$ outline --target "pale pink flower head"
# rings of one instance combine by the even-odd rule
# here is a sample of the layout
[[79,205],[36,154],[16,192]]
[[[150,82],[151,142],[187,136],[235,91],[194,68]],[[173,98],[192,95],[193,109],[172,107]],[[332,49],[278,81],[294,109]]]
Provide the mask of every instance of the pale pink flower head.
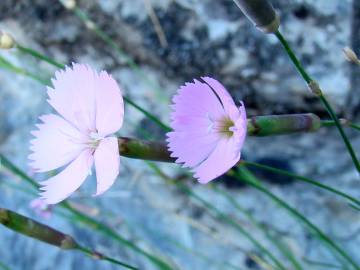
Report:
[[41,183],[41,196],[47,204],[55,204],[65,199],[77,190],[91,172],[93,164],[95,165],[97,184],[97,191],[95,195],[99,195],[106,191],[114,182],[119,172],[119,153],[117,137],[111,135],[119,130],[123,123],[124,105],[121,91],[115,80],[105,71],[98,73],[86,65],[73,63],[73,65],[55,73],[55,78],[51,80],[54,88],[48,87],[49,104],[56,110],[59,115],[53,114],[42,115],[39,119],[43,122],[37,125],[38,130],[32,131],[35,138],[31,142],[30,166],[37,172],[44,172],[53,170],[67,165],[60,173]]
[[179,89],[177,94],[173,99],[171,122],[172,132],[167,133],[168,147],[171,153],[171,157],[177,158],[176,163],[183,163],[184,167],[190,167],[194,173],[199,182],[204,184],[218,177],[226,172],[240,160],[240,152],[246,136],[247,126],[246,112],[243,102],[239,108],[238,108],[224,86],[216,80],[208,77],[202,77],[203,82],[196,80],[192,83],[187,83]]
[[51,217],[52,213],[52,205],[48,205],[44,200],[40,198],[35,198],[37,199],[32,200],[29,205],[34,211],[36,214],[46,219],[48,219]]

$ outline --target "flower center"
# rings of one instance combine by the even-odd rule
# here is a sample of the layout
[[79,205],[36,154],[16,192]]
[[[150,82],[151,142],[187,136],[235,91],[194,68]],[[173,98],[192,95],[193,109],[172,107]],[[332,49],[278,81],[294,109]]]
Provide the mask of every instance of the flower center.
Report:
[[104,137],[99,134],[96,132],[91,132],[89,138],[90,136],[90,140],[88,141],[88,145],[91,147],[89,148],[96,149],[100,142]]
[[219,120],[214,121],[210,119],[211,123],[209,127],[209,131],[215,132],[220,134],[226,137],[230,138],[234,133],[237,129],[234,123],[229,117],[225,116],[225,117]]

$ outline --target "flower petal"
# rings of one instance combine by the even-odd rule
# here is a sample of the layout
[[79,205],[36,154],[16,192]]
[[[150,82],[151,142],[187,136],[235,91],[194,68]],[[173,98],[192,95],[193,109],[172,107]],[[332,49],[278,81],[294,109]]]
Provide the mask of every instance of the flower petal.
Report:
[[119,151],[118,141],[116,137],[109,137],[102,139],[95,152],[94,156],[96,173],[97,183],[97,191],[95,196],[99,195],[106,191],[113,184],[117,177],[119,173],[119,164],[120,160]]
[[[207,158],[210,153],[214,150],[219,139],[215,134],[211,133],[211,134],[204,135],[188,132],[190,133],[182,132],[167,132],[168,140],[168,147],[172,157],[179,158],[175,161],[178,163],[184,163],[184,167],[193,167],[201,163],[205,159]],[[193,150],[196,149],[196,151]]]
[[214,92],[207,84],[194,80],[194,83],[187,83],[178,90],[178,94],[173,99],[173,109],[171,125],[174,131],[167,134],[168,148],[172,152],[171,156],[177,158],[176,163],[184,163],[184,166],[191,167],[198,165],[213,151],[219,138],[217,135],[211,132],[211,128],[213,124],[217,119],[221,119],[225,114],[221,103]]
[[105,136],[114,133],[119,130],[122,125],[123,121],[124,113],[124,104],[120,88],[114,79],[107,72],[103,71],[100,74],[95,76],[95,80],[96,86],[95,85],[96,108],[96,129],[100,135]]
[[174,106],[173,104],[174,111],[171,116],[172,119],[176,119],[182,115],[188,116],[208,118],[213,119],[217,119],[223,116],[225,112],[224,111],[222,105],[219,100],[215,94],[207,84],[194,80],[194,83],[186,83],[185,86],[181,86],[177,94],[173,99]]
[[77,190],[84,181],[91,171],[91,169],[93,162],[93,157],[90,150],[86,149],[72,162],[62,171],[60,173],[41,183],[42,187],[41,188],[42,191],[41,196],[47,204],[55,204],[60,202],[70,196],[73,192]]
[[31,132],[36,137],[31,142],[30,148],[33,153],[29,155],[30,165],[33,169],[40,172],[49,171],[60,167],[68,163],[77,157],[84,148],[83,142],[86,140],[85,136],[65,120],[57,115],[51,114],[40,116],[43,123],[36,125],[40,129]]
[[55,77],[52,81],[54,88],[48,87],[48,94],[49,98],[48,101],[51,106],[62,116],[80,130],[85,131],[95,131],[95,83],[96,73],[89,66],[80,64],[73,63],[72,67],[66,67],[65,70],[58,71],[55,73]]
[[208,77],[202,77],[202,78],[216,93],[220,99],[223,106],[228,116],[229,115],[230,116],[233,112],[234,111],[234,107],[236,108],[235,104],[232,98],[228,92],[222,84],[216,80],[212,78]]
[[198,167],[194,168],[195,174],[194,176],[198,179],[200,183],[205,184],[214,179],[220,176],[226,172],[236,164],[240,159],[240,154],[238,142],[238,138],[231,137],[231,138],[224,139],[220,140],[215,149],[205,161],[201,163]]

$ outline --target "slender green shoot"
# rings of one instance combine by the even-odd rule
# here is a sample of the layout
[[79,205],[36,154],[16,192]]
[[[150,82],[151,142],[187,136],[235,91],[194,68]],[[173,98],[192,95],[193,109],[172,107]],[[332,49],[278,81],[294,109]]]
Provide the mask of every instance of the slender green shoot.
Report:
[[239,180],[248,184],[263,193],[284,209],[290,214],[307,226],[317,237],[325,243],[333,250],[351,265],[355,269],[359,270],[360,266],[340,247],[315,225],[299,212],[267,189],[245,168],[241,167],[239,171],[236,175],[237,175]]
[[250,212],[245,209],[229,194],[217,187],[213,185],[212,186],[213,190],[222,195],[238,210],[246,216],[249,221],[256,226],[259,230],[263,232],[266,237],[269,241],[269,242],[274,244],[281,253],[286,257],[296,270],[300,270],[302,269],[301,265],[292,253],[290,249],[278,238],[274,237],[270,232],[268,228],[256,220]]
[[[320,88],[315,84],[315,90],[313,90],[314,94],[320,99],[327,111],[330,116],[334,122],[346,146],[356,168],[359,173],[360,171],[360,164],[356,156],[356,154],[348,138],[343,129],[341,124],[332,107],[326,98],[323,94]],[[278,39],[296,68],[309,87],[312,83],[314,85],[315,81],[311,78],[305,70],[293,51],[290,46],[285,37],[281,34],[279,30],[275,32],[275,35]]]
[[212,204],[193,192],[192,190],[180,181],[174,181],[161,171],[161,169],[152,162],[145,161],[151,169],[164,180],[168,183],[173,184],[180,190],[194,199],[210,211],[211,214],[217,219],[221,220],[225,222],[231,226],[247,239],[274,263],[278,269],[282,269],[285,270],[286,268],[273,254],[272,252],[265,247],[249,233],[241,226],[231,218],[214,206]]
[[248,167],[254,167],[272,172],[278,174],[283,175],[299,180],[328,191],[344,198],[348,200],[356,205],[360,206],[360,201],[357,199],[345,193],[338,190],[327,185],[325,185],[319,182],[306,177],[289,172],[284,170],[254,162],[245,161],[241,161],[241,165],[242,164]]
[[[86,224],[96,229],[103,234],[111,238],[120,244],[123,245],[144,256],[152,262],[156,266],[161,270],[170,270],[173,268],[161,259],[151,254],[139,247],[129,240],[126,239],[114,231],[109,227],[93,218],[82,213],[70,205],[68,202],[64,201],[58,205],[67,210],[83,224]],[[0,155],[0,164],[5,168],[30,184],[35,188],[39,187],[38,183],[30,177],[1,154]]]

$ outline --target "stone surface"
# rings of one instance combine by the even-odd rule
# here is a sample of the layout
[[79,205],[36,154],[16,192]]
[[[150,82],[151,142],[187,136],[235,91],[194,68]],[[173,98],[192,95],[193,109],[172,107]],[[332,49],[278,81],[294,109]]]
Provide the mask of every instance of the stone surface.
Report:
[[[66,10],[56,1],[50,5],[46,0],[20,1],[3,0],[0,5],[0,28],[12,33],[21,44],[34,48],[64,63],[75,61],[92,64],[95,68],[111,71],[127,95],[165,121],[169,121],[169,101],[179,85],[196,77],[209,74],[222,81],[236,99],[245,101],[249,115],[303,112],[314,112],[323,117],[327,116],[321,105],[309,92],[273,36],[265,35],[255,29],[244,17],[231,1],[154,0],[150,1],[167,40],[168,47],[162,47],[152,22],[144,6],[144,0],[79,1],[78,5],[100,25],[124,51],[121,55],[90,32],[72,12]],[[228,263],[242,269],[257,269],[257,263],[249,253],[264,257],[248,240],[222,219],[214,218],[210,211],[172,185],[166,184],[143,162],[122,158],[121,175],[112,189],[99,198],[91,198],[95,183],[93,178],[74,197],[72,201],[96,214],[96,218],[108,224],[124,236],[150,252],[161,255],[180,269],[230,269]],[[283,31],[309,71],[320,83],[339,114],[348,110],[346,100],[350,91],[348,65],[340,51],[350,40],[350,25],[351,1],[336,0],[332,1],[282,1],[273,1],[281,17]],[[248,138],[243,155],[248,160],[278,160],[299,174],[310,176],[359,198],[360,194],[359,176],[353,168],[350,158],[335,128],[327,128],[313,134],[284,136],[273,138]],[[0,151],[31,175],[26,163],[30,133],[40,114],[51,111],[46,102],[45,87],[39,83],[0,68]],[[360,220],[359,215],[338,197],[303,183],[294,181],[282,186],[270,181],[264,184],[320,227],[360,263],[358,251]],[[290,247],[296,257],[337,264],[336,258],[297,221],[262,194],[249,187],[226,186],[218,181],[216,187],[227,192],[243,207],[248,210]],[[64,252],[15,234],[0,227],[0,250],[0,261],[13,269],[116,269],[106,262],[94,261],[77,252]],[[145,269],[156,269],[145,258],[86,228],[57,216],[44,222],[74,236],[81,243]],[[207,186],[200,185],[185,176],[182,180],[197,194],[234,218],[258,240],[277,254],[277,250],[255,226],[220,194]],[[14,189],[14,185],[27,188],[15,177],[0,169],[0,205],[41,220],[27,207],[33,196]],[[163,138],[164,132],[132,108],[126,105],[126,119],[120,135]],[[14,64],[34,72],[45,79],[56,70],[50,65],[38,62],[14,49],[0,54]],[[174,164],[158,164],[169,176],[178,177],[185,172]],[[350,132],[355,149],[360,149],[360,133]],[[142,70],[141,74],[127,65],[127,57],[131,57]],[[304,269],[317,269],[314,265],[304,264]],[[46,175],[34,175],[37,180],[45,179]],[[261,173],[262,180],[271,176]]]

